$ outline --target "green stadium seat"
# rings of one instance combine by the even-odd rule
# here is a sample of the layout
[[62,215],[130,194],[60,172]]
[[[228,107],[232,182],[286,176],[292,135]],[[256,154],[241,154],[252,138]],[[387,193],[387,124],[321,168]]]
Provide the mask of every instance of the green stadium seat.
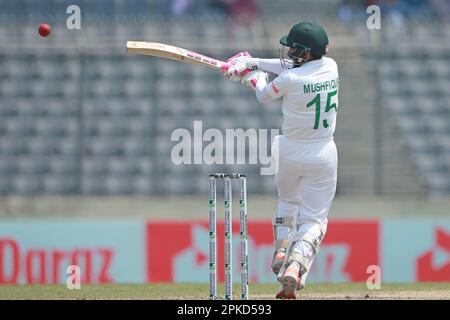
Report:
[[105,180],[105,193],[109,194],[110,195],[123,195],[132,194],[133,192],[133,184],[130,178],[130,176],[126,175],[116,175],[112,174],[114,175],[108,175]]
[[0,141],[0,154],[4,155],[13,156],[19,156],[28,153],[28,149],[26,141],[27,140],[22,137],[12,136],[4,136]]
[[43,182],[42,176],[38,175],[33,175],[28,174],[24,175],[16,175],[12,181],[12,185],[11,192],[16,195],[26,196],[30,196],[39,194],[43,192]]
[[154,141],[150,140],[149,135],[140,135],[128,140],[124,147],[124,154],[135,157],[151,157],[155,154],[154,147]]
[[146,175],[139,175],[132,180],[132,182],[134,186],[134,194],[141,195],[149,195],[154,193],[154,185],[153,187],[154,181],[154,177],[153,177],[149,175],[145,176]]
[[78,192],[78,184],[77,186],[78,181],[76,177],[77,176],[65,174],[64,176],[58,175],[55,176],[53,175],[46,176],[43,180],[43,184],[44,192],[49,194],[60,195],[69,195],[74,194]]
[[82,184],[82,194],[87,195],[105,195],[106,193],[105,187],[104,176],[94,175],[83,175]]
[[72,155],[62,154],[57,156],[54,156],[48,160],[48,162],[50,167],[50,171],[53,175],[57,176],[74,175],[78,174],[80,168],[79,155]]
[[110,174],[114,175],[131,177],[137,175],[139,171],[139,169],[135,160],[133,157],[114,157],[107,160],[107,169]]
[[86,151],[88,155],[109,156],[121,156],[124,152],[124,143],[123,139],[121,140],[117,139],[113,139],[109,137],[98,137],[86,143]]
[[7,177],[12,176],[18,173],[19,169],[17,160],[18,158],[12,155],[6,154],[1,154],[0,157],[0,175],[3,179]]
[[83,172],[83,176],[90,177],[95,177],[102,176],[106,175],[107,171],[107,165],[106,167],[105,157],[99,156],[90,156],[88,157],[84,157],[83,160],[82,166]]

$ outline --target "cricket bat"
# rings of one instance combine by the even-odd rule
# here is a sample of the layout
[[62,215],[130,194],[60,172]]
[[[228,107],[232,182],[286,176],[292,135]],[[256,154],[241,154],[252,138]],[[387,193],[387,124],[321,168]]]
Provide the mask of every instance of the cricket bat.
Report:
[[226,72],[230,68],[231,64],[186,49],[162,43],[138,41],[127,41],[126,45],[127,49],[127,53],[147,55],[152,56],[179,61],[192,64],[200,65],[216,69],[222,72]]

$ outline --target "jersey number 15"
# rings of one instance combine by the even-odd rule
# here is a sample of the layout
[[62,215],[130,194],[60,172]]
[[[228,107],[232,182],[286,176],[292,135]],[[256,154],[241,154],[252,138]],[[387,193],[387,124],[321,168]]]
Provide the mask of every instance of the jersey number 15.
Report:
[[[314,129],[318,129],[320,122],[321,99],[321,95],[317,94],[307,105],[307,109],[308,108],[314,105],[316,106],[315,115],[315,121],[313,130]],[[330,111],[330,110],[334,108],[336,112],[338,108],[338,107],[336,103],[331,103],[331,100],[333,96],[337,95],[337,90],[330,92],[327,95],[326,105],[325,109],[325,113]],[[330,127],[329,126],[327,119],[323,119],[323,124],[324,128]]]

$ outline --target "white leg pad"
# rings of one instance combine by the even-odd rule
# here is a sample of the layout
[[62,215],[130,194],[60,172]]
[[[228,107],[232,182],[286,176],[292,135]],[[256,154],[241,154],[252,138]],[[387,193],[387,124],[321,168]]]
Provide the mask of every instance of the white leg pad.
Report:
[[315,223],[308,223],[301,225],[294,238],[296,242],[289,257],[289,261],[296,261],[300,263],[306,271],[309,270],[310,266],[315,255],[319,252],[319,248],[324,236],[326,231],[319,224]]
[[296,222],[294,217],[275,217],[273,221],[273,228],[275,244],[276,249],[281,248],[285,248],[285,250],[288,246],[289,240],[287,239],[278,239],[278,235],[277,228],[280,227],[287,227],[289,228],[289,232],[287,233],[291,233],[294,226]]

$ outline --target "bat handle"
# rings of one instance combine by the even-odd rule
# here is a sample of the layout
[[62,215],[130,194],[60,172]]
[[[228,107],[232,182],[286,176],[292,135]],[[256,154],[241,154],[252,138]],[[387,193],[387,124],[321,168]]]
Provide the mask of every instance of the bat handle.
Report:
[[232,65],[232,64],[225,62],[223,62],[220,68],[220,70],[222,73],[226,73],[228,70]]
[[[246,52],[241,52],[228,59],[226,62],[223,62],[221,68],[220,68],[222,73],[226,73],[228,70],[232,65],[231,63],[228,63],[238,57],[245,56],[251,58],[252,58],[252,56],[249,52],[245,51]],[[242,76],[246,74],[252,70],[250,70],[248,69],[241,73]]]
[[[232,65],[232,64],[225,62],[224,62],[220,68],[220,70],[224,75]],[[239,74],[242,76],[243,76],[247,74],[251,71],[253,71],[250,69],[246,69]]]
[[237,54],[228,59],[226,62],[229,62],[239,57],[245,56],[251,58],[252,58],[252,56],[249,52],[245,51],[246,52],[240,52]]
[[246,69],[240,73],[241,76],[245,76],[247,74],[251,71],[253,70],[246,68],[248,69]]

